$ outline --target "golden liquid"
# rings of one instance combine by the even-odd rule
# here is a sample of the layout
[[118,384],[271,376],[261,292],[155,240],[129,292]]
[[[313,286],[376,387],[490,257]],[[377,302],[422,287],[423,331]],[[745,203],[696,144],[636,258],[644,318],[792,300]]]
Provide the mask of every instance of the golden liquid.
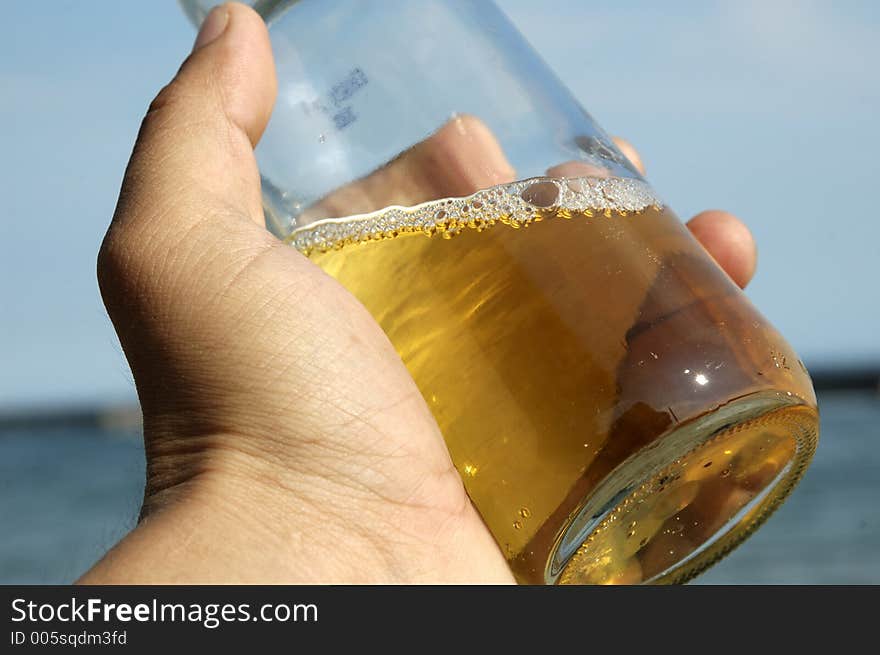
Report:
[[[354,293],[382,326],[412,374],[440,426],[470,496],[522,582],[553,582],[560,572],[548,573],[548,558],[586,497],[623,461],[656,442],[676,426],[750,394],[772,391],[804,414],[799,429],[816,431],[815,401],[808,376],[796,356],[669,210],[649,203],[632,211],[633,189],[614,187],[614,181],[583,180],[587,192],[569,202],[539,179],[506,206],[505,192],[473,201],[437,201],[413,213],[391,210],[347,223],[312,227],[291,239],[319,265]],[[766,434],[762,429],[718,440],[690,463],[679,461],[666,497],[651,486],[651,503],[626,510],[621,529],[600,528],[561,576],[563,582],[637,582],[654,577],[697,549],[763,490],[795,456],[808,459],[814,445],[809,436],[800,442],[783,428]],[[684,534],[693,544],[670,547],[663,541],[681,520],[697,523]],[[426,227],[415,220],[429,211],[437,219]],[[596,207],[583,207],[585,197]]]

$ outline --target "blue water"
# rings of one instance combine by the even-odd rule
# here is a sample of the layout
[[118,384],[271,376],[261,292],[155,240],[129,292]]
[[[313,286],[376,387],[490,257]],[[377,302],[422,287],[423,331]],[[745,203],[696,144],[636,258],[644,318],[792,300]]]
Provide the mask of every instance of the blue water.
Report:
[[[133,526],[143,490],[144,462],[139,435],[130,431],[105,431],[72,429],[0,430],[0,583],[67,583],[73,581]],[[875,393],[838,392],[821,395],[822,431],[815,461],[791,498],[754,537],[698,579],[696,583],[836,583],[843,584],[880,583],[880,397]]]

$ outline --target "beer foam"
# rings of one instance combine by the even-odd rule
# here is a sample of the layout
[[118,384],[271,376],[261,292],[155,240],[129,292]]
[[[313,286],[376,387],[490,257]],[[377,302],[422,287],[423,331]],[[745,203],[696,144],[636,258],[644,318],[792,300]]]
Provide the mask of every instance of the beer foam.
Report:
[[438,234],[448,239],[465,229],[481,230],[499,223],[517,228],[553,216],[568,218],[577,213],[588,216],[637,213],[649,207],[662,208],[662,203],[648,184],[638,179],[582,177],[563,178],[535,177],[478,191],[470,196],[429,201],[415,206],[391,206],[372,213],[322,220],[294,229],[285,240],[306,254],[340,248],[345,245],[395,237],[407,233],[421,233],[431,236]]

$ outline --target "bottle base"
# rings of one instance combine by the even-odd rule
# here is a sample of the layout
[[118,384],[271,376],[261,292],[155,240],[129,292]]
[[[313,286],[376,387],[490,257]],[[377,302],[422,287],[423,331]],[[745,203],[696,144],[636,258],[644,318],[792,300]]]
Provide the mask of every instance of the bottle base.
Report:
[[545,572],[545,582],[563,584],[672,584],[686,582],[719,560],[754,532],[786,498],[802,476],[814,452],[818,434],[818,413],[799,399],[778,393],[759,393],[743,397],[677,428],[619,466],[576,511],[556,542]]

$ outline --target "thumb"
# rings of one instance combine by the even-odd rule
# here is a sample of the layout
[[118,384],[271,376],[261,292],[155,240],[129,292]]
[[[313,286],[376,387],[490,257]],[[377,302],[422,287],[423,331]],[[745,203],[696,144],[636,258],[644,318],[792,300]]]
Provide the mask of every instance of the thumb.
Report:
[[276,91],[274,65],[266,26],[258,14],[242,4],[230,3],[215,8],[204,21],[193,50],[171,82],[155,97],[144,119],[122,185],[116,210],[98,257],[98,280],[105,303],[139,383],[138,359],[151,359],[149,350],[164,349],[162,333],[177,330],[196,299],[205,293],[198,285],[208,276],[204,263],[215,261],[216,267],[233,268],[222,256],[244,260],[248,250],[259,251],[275,240],[263,227],[259,177],[253,149],[268,122]]
[[[157,200],[175,204],[216,200],[243,212],[262,226],[259,178],[253,150],[267,124],[274,103],[276,84],[273,60],[266,26],[258,14],[248,7],[237,3],[229,3],[217,7],[209,13],[202,25],[192,53],[185,61],[174,78],[153,100],[144,119],[124,180],[116,217],[139,217],[146,210],[149,222],[158,221],[163,208],[156,205]],[[178,224],[175,229],[187,228]]]

